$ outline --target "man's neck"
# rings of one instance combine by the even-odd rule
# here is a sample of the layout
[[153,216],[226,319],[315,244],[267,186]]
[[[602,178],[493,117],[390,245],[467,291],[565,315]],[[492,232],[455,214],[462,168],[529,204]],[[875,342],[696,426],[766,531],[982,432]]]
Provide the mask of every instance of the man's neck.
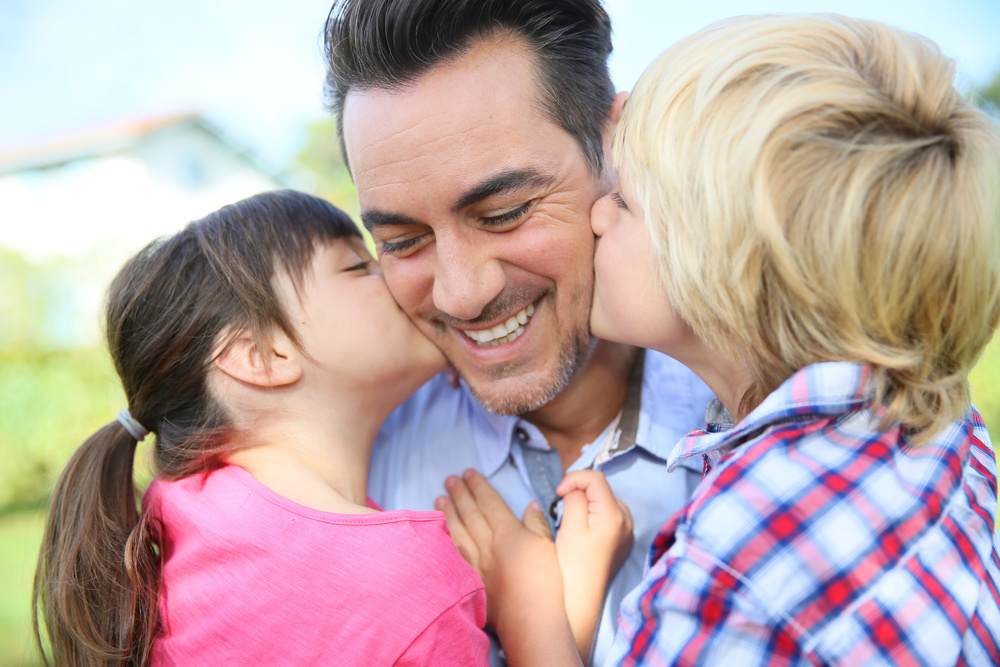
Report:
[[622,409],[626,395],[629,375],[638,353],[635,347],[599,340],[588,362],[577,372],[559,395],[538,410],[522,415],[525,419],[539,428],[552,448],[558,451],[564,472],[578,458],[583,447],[594,440],[606,428]]

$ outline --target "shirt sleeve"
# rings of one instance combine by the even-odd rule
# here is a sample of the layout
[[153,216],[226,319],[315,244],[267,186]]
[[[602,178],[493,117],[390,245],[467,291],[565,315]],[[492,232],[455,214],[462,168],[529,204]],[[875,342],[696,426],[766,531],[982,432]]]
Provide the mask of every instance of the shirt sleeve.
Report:
[[485,597],[481,588],[465,596],[438,616],[413,642],[403,653],[395,664],[400,667],[423,667],[427,665],[465,667],[489,667],[489,657],[490,641],[482,629],[486,619]]
[[809,664],[807,657],[801,653],[793,634],[769,619],[763,609],[741,591],[736,576],[710,556],[688,543],[682,555],[672,548],[653,566],[641,585],[622,602],[619,630],[605,666],[721,664],[748,666],[777,666]]

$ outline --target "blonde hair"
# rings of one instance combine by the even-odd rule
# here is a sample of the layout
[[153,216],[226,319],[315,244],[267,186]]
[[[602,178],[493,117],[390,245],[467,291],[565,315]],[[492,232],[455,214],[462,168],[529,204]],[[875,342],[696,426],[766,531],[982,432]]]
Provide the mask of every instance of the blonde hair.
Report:
[[663,284],[677,311],[712,349],[747,364],[755,377],[739,408],[742,417],[791,374],[812,363],[844,359],[871,365],[873,400],[886,406],[881,426],[900,424],[925,438],[969,409],[968,373],[990,339],[1000,316],[1000,276],[996,199],[996,166],[1000,149],[994,124],[954,90],[952,65],[931,41],[878,23],[831,15],[744,16],[715,24],[669,48],[645,71],[628,101],[613,143],[613,158],[631,183],[631,196],[645,213]]

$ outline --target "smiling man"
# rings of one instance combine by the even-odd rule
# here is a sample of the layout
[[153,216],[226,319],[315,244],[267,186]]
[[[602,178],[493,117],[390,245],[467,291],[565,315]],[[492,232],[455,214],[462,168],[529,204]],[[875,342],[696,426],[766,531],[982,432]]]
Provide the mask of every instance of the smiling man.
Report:
[[359,194],[363,222],[374,237],[396,300],[427,336],[438,344],[484,406],[500,414],[524,414],[546,406],[587,361],[593,348],[588,327],[593,271],[585,258],[593,253],[593,233],[583,228],[591,206],[606,187],[592,172],[570,135],[536,111],[532,52],[523,39],[496,35],[475,43],[460,57],[441,64],[421,76],[418,83],[398,90],[364,90],[348,93],[343,110],[345,146]]
[[589,221],[591,206],[613,183],[603,169],[603,151],[626,97],[614,95],[606,63],[611,47],[609,18],[597,0],[343,0],[333,6],[326,30],[329,100],[337,118],[344,153],[357,187],[362,220],[374,238],[387,284],[402,309],[444,352],[463,380],[457,389],[443,375],[431,381],[387,420],[375,448],[369,492],[385,508],[431,509],[446,476],[471,467],[482,471],[518,515],[537,498],[556,525],[560,510],[554,490],[566,470],[601,469],[635,518],[635,547],[609,589],[591,661],[598,664],[612,639],[619,601],[641,578],[645,554],[658,528],[685,501],[700,478],[700,468],[668,473],[663,461],[678,438],[702,424],[711,393],[690,371],[663,355],[593,339],[588,326],[592,295],[594,238]]

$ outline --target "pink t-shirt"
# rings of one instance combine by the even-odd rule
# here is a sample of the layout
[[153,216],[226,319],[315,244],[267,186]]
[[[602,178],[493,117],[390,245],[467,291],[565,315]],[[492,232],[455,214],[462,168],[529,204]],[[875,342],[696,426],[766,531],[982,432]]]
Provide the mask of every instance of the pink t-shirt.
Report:
[[489,642],[481,629],[487,616],[483,582],[453,547],[441,512],[401,510],[357,515],[333,514],[304,507],[277,495],[238,466],[227,467],[175,481],[154,480],[144,500],[154,519],[152,530],[163,557],[163,577],[159,604],[163,633],[154,644],[152,665],[292,665],[319,664],[356,665],[488,665]]

